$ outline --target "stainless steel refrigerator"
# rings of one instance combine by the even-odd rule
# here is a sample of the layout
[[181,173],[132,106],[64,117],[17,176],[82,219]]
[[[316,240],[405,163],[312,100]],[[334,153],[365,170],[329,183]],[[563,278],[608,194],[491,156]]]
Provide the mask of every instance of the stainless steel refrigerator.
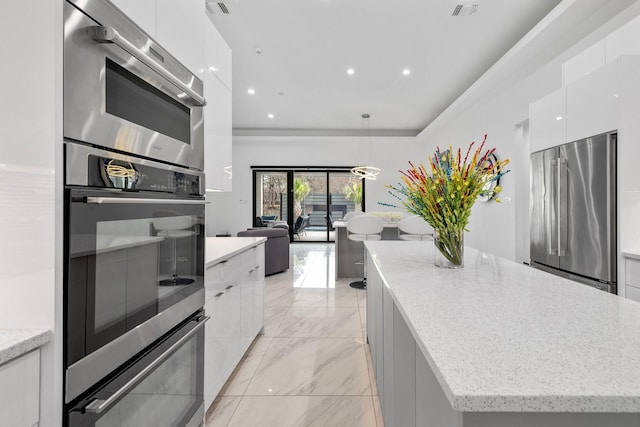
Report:
[[531,219],[530,254],[532,266],[617,294],[616,283],[617,279],[616,256],[617,251],[616,232],[616,133],[603,134],[533,153],[531,157],[531,190],[530,209]]

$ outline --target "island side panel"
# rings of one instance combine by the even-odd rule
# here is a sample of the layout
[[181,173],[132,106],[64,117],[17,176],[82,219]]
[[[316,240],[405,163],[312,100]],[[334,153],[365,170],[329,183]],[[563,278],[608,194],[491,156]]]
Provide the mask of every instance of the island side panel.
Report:
[[396,306],[394,306],[393,323],[393,339],[394,347],[393,364],[394,386],[393,396],[394,414],[394,421],[393,425],[398,427],[413,426],[417,426],[415,414],[416,404],[416,377],[415,379],[416,369],[415,359],[416,345],[412,334],[401,315]]
[[461,412],[454,411],[433,372],[427,362],[420,348],[416,346],[415,364],[416,372],[416,426],[427,427],[462,427],[463,418]]
[[347,238],[347,228],[343,226],[341,227],[336,227],[336,278],[358,278],[360,279],[364,277],[364,269],[362,264],[364,253],[363,242],[356,242],[352,241]]

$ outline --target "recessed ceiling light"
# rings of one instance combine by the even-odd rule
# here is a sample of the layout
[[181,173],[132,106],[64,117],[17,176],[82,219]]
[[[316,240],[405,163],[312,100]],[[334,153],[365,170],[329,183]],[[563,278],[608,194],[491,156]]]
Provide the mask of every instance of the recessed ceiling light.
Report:
[[269,119],[273,119],[275,117],[274,114],[269,113],[267,116]]
[[353,68],[348,68],[347,70],[347,74],[350,75],[354,75],[355,71]]
[[247,90],[248,94],[252,94],[251,95],[255,94],[255,90],[252,88],[250,88]]
[[402,72],[403,75],[406,76],[410,75],[411,72],[410,69],[404,69]]

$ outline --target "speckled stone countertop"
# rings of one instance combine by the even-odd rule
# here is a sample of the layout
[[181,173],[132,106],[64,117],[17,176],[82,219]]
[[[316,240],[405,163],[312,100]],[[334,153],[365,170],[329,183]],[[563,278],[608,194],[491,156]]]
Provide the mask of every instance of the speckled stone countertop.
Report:
[[450,270],[434,267],[431,242],[376,241],[365,244],[394,300],[453,408],[458,411],[555,412],[640,412],[640,305],[636,302],[469,248],[465,248],[465,267],[459,270]]
[[266,237],[206,237],[205,256],[205,264],[207,268],[219,263],[241,252],[266,240]]
[[49,330],[35,329],[0,329],[0,364],[7,362],[47,343],[51,337],[51,333]]

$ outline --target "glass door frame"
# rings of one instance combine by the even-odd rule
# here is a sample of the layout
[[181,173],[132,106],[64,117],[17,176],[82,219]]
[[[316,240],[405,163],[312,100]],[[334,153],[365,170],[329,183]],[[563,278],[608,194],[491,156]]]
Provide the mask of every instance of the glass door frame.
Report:
[[[330,192],[330,178],[332,173],[350,173],[351,167],[319,167],[295,166],[285,167],[279,166],[275,167],[271,166],[252,166],[253,178],[252,217],[252,223],[255,227],[260,225],[258,219],[261,216],[262,206],[258,206],[258,198],[261,190],[258,185],[258,177],[271,173],[276,174],[286,174],[287,178],[286,199],[286,221],[289,227],[289,232],[290,242],[312,243],[325,242],[333,242],[330,238],[331,227],[327,227],[325,239],[323,240],[308,241],[296,240],[294,227],[295,223],[294,214],[294,180],[295,174],[299,174],[307,172],[312,173],[324,173],[326,177],[325,183],[326,185],[325,195],[327,201],[325,214],[329,216],[332,196]],[[360,203],[360,209],[364,212],[366,192],[366,186],[365,179],[361,179],[362,185],[362,195]]]

